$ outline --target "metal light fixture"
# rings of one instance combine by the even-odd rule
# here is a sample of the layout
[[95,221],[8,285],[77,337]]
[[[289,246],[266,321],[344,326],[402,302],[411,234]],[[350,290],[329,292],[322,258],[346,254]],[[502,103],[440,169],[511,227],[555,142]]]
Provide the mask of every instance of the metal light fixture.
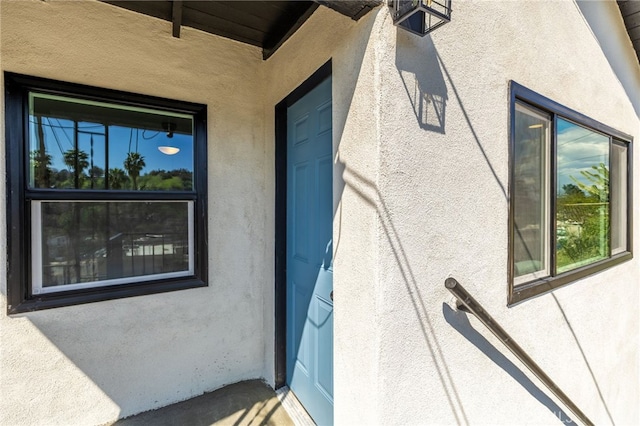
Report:
[[[166,137],[170,139],[173,138],[176,127],[177,127],[175,123],[167,122],[163,122],[162,124],[163,130],[167,131],[166,132]],[[159,151],[166,155],[173,155],[177,154],[180,150],[178,147],[172,146],[158,146]]]
[[398,26],[412,33],[423,36],[431,32],[450,21],[451,17],[451,0],[389,0],[389,6],[391,9],[392,17],[394,25]]

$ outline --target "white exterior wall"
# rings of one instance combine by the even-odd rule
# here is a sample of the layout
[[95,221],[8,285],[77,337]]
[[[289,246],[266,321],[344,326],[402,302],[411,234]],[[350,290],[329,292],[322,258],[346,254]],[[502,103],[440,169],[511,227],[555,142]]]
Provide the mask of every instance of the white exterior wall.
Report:
[[[629,61],[630,45],[606,57],[574,1],[534,2],[455,1],[453,21],[423,39],[393,28],[387,8],[380,8],[356,22],[322,7],[267,61],[261,61],[260,50],[183,27],[180,40],[172,37],[169,23],[96,2],[1,1],[0,69],[10,71],[207,104],[209,152],[209,287],[6,316],[5,246],[0,247],[0,424],[97,424],[185,399],[239,380],[261,377],[274,382],[274,106],[331,57],[333,70],[334,170],[334,367],[336,424],[537,424],[558,422],[549,392],[500,346],[475,319],[451,311],[453,301],[443,284],[448,275],[457,278],[597,424],[611,423],[599,392],[616,424],[638,424],[640,399],[637,314],[639,261],[633,260],[512,308],[506,308],[508,208],[508,82],[512,79],[556,101],[640,139],[640,122],[632,104],[640,95],[640,72],[637,62]],[[590,23],[600,31],[613,27],[619,35],[623,24],[614,3],[592,6]],[[426,96],[446,101],[443,121],[438,120]],[[0,226],[0,244],[6,244],[6,230]],[[4,128],[0,131],[0,152],[4,153]],[[0,158],[0,175],[4,177],[4,158]]]
[[[274,140],[274,106],[328,60],[332,60],[332,97],[334,165],[334,236],[334,404],[336,424],[376,424],[380,418],[378,411],[378,391],[381,386],[378,379],[379,325],[376,321],[378,285],[378,253],[377,249],[378,223],[376,205],[376,185],[379,161],[379,132],[378,113],[380,106],[380,81],[376,65],[379,60],[376,44],[370,36],[381,17],[372,12],[357,22],[321,7],[302,28],[267,61],[266,72],[270,79],[265,105],[265,139]],[[272,296],[268,296],[265,311],[273,311]],[[274,335],[269,329],[265,335]],[[267,355],[272,354],[274,350],[267,350]]]
[[[637,255],[640,227],[634,226],[635,259],[511,308],[507,308],[509,80],[513,80],[541,94],[634,137],[636,181],[639,161],[640,122],[633,106],[640,98],[640,69],[627,39],[618,39],[619,51],[603,50],[608,45],[593,34],[624,35],[623,23],[615,2],[589,3],[589,22],[574,1],[456,1],[451,22],[423,39],[395,29],[387,21],[373,32],[379,34],[381,91],[379,177],[380,204],[379,287],[379,424],[553,424],[572,416],[488,331],[470,315],[453,311],[453,298],[444,287],[446,277],[455,277],[487,310],[596,424],[636,424],[640,422],[638,290],[640,271]],[[446,101],[442,122],[438,122],[430,97]],[[635,184],[634,217],[638,220],[640,186]]]
[[[0,424],[98,424],[186,399],[240,380],[261,377],[274,385],[274,213],[275,173],[274,106],[330,58],[333,62],[334,134],[336,157],[335,209],[336,215],[335,299],[358,299],[353,309],[336,308],[336,320],[343,324],[336,334],[336,351],[336,407],[341,418],[376,423],[376,398],[362,399],[362,394],[377,388],[377,345],[370,316],[375,310],[377,216],[368,195],[375,186],[354,182],[354,173],[370,182],[376,181],[378,140],[375,124],[379,90],[373,72],[376,56],[368,41],[375,13],[356,22],[322,6],[305,25],[266,62],[258,49],[183,27],[180,40],[172,37],[170,23],[97,2],[29,1],[1,1],[1,70],[206,104],[208,108],[209,230],[209,287],[6,316],[6,270],[1,269],[0,345]],[[6,233],[0,226],[0,265],[6,265]],[[364,413],[351,410],[353,406],[367,407]],[[0,211],[0,224],[6,221],[4,210]],[[0,149],[4,153],[4,127]]]
[[[265,285],[272,285],[272,240],[266,224],[264,206],[272,203],[266,176],[272,154],[265,149],[263,121],[262,60],[259,49],[183,27],[180,40],[171,36],[171,24],[99,2],[1,1],[1,70],[199,103],[208,105],[209,287],[53,309],[7,317],[6,312],[6,226],[0,226],[0,290],[0,425],[54,424],[98,424],[188,398],[239,380],[265,377],[264,365],[263,302]],[[4,126],[1,133],[0,198],[5,199]],[[0,209],[0,223],[5,224],[5,208]]]

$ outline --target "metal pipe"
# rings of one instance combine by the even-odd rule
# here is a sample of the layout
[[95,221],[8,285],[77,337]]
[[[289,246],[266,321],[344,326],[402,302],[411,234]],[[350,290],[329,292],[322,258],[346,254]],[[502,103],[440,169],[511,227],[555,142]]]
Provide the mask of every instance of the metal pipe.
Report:
[[453,278],[447,278],[445,281],[445,287],[456,297],[458,301],[496,336],[547,388],[584,424],[588,426],[593,426],[593,424],[588,418],[550,378],[510,336],[484,309],[463,287],[458,281]]

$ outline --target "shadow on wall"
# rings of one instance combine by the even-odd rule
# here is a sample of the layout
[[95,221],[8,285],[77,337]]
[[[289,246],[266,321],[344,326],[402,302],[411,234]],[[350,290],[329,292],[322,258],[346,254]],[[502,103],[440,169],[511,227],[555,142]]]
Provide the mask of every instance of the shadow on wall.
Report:
[[[469,153],[476,147],[496,181],[498,189],[506,198],[506,189],[498,177],[475,130],[452,80],[440,58],[430,37],[420,38],[410,35],[398,30],[396,34],[397,41],[396,54],[396,66],[408,100],[411,104],[419,127],[424,130],[445,134],[446,109],[449,98],[448,87],[452,89],[468,129]],[[402,283],[409,298],[423,339],[433,364],[442,392],[446,399],[454,422],[458,424],[469,424],[462,400],[459,395],[432,321],[429,308],[422,294],[424,287],[419,283],[394,221],[381,192],[375,182],[338,157],[334,173],[340,173],[343,181],[338,183],[340,194],[347,188],[375,210],[381,225],[384,241],[390,249],[402,278]],[[337,141],[341,140],[343,126],[335,126],[334,131]],[[338,256],[340,244],[340,228],[337,229],[335,255]],[[342,222],[340,210],[334,216],[338,223]]]
[[[18,361],[24,357],[24,348],[15,348],[5,354],[9,363],[16,361],[22,369],[14,375],[21,384],[20,395],[38,395],[42,388],[47,388],[47,397],[42,400],[32,399],[23,404],[48,404],[57,410],[69,410],[69,416],[84,412],[95,414],[91,408],[58,406],[56,401],[73,399],[73,387],[82,381],[84,387],[104,393],[104,399],[96,402],[95,407],[113,403],[119,410],[120,418],[190,398],[229,382],[263,376],[263,364],[252,361],[259,357],[252,333],[256,327],[262,328],[261,309],[243,311],[247,305],[230,304],[226,299],[216,296],[214,286],[204,288],[95,303],[28,313],[18,317],[29,321],[42,335],[34,345],[53,346],[67,359],[60,356],[58,362],[65,367],[71,365],[81,371],[85,378],[78,375],[48,374],[38,381],[31,380],[25,371],[34,369]],[[346,90],[336,95],[347,108],[351,104],[375,16],[372,12],[359,23],[362,36],[358,45],[351,49],[348,61],[349,70],[344,74]],[[232,334],[220,326],[220,318],[238,318],[239,314],[251,324],[235,327]],[[345,110],[334,128],[335,135],[340,135],[349,111]],[[339,198],[344,187],[337,184],[334,196]],[[243,258],[247,253],[237,252],[233,256]],[[295,88],[298,82],[290,81],[291,89]],[[8,323],[18,321],[17,317],[7,319]],[[253,281],[252,276],[246,275],[246,281]],[[51,372],[51,367],[45,364],[47,371]]]
[[469,424],[463,405],[454,383],[441,347],[436,337],[436,333],[431,320],[427,306],[421,294],[421,289],[414,272],[388,208],[376,184],[358,172],[350,168],[343,162],[339,160],[339,166],[343,171],[342,175],[345,185],[364,201],[375,209],[380,221],[386,242],[392,251],[399,270],[402,276],[402,281],[409,296],[423,337],[437,373],[443,391],[448,401],[451,412],[455,419],[455,424]]
[[425,130],[445,134],[446,110],[448,98],[447,89],[436,50],[430,36],[420,38],[405,31],[396,31],[396,66],[407,95],[412,105],[419,127]]
[[526,390],[531,395],[552,412],[563,424],[572,425],[577,425],[554,401],[543,392],[512,362],[490,343],[490,342],[471,326],[467,314],[463,312],[453,310],[445,303],[443,303],[443,314],[446,321],[457,331],[493,362],[507,373]]
[[592,368],[589,362],[582,346],[566,314],[555,294],[552,293],[551,296],[553,297],[554,301],[561,313],[573,338],[580,353],[589,372],[600,399],[612,425],[616,424],[609,409],[608,405],[605,400]]

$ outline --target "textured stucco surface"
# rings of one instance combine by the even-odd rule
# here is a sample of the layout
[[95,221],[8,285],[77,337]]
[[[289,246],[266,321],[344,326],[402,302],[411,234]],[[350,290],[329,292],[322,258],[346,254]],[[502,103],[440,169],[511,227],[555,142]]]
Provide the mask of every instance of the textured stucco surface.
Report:
[[[260,50],[183,27],[180,40],[171,36],[171,24],[98,2],[1,1],[1,70],[207,104],[208,108],[209,262],[209,287],[70,307],[6,317],[6,274],[2,270],[0,318],[0,425],[50,424],[98,424],[195,396],[229,383],[266,376],[264,370],[263,299],[264,286],[271,282],[271,234],[267,233],[264,206],[271,202],[271,193],[266,192],[265,168],[268,163],[264,140],[261,56]],[[0,222],[5,224],[5,209],[0,210]],[[6,264],[3,249],[0,264]],[[0,188],[4,195],[4,176]]]
[[[375,206],[375,184],[377,176],[379,142],[377,116],[379,108],[379,79],[376,72],[377,51],[369,35],[380,17],[372,12],[356,23],[322,7],[294,36],[267,61],[266,73],[272,83],[266,92],[265,139],[274,134],[273,107],[326,61],[332,59],[332,80],[334,167],[334,350],[334,385],[335,423],[340,424],[375,424],[379,421],[378,408],[378,391],[380,384],[376,373],[378,366],[378,326],[376,321],[378,286],[378,255],[377,251],[378,215]],[[267,297],[267,311],[272,310],[271,298]]]
[[[631,135],[639,142],[640,123],[632,105],[640,98],[638,64],[624,59],[632,56],[627,42],[620,51],[607,50],[593,34],[607,32],[614,35],[623,25],[614,2],[589,4],[597,10],[588,21],[573,1],[535,2],[478,2],[456,2],[452,21],[423,40],[398,31],[387,24],[373,30],[379,38],[381,89],[379,176],[381,234],[379,243],[380,301],[376,318],[380,325],[379,382],[380,424],[554,424],[572,414],[549,397],[550,393],[525,370],[478,321],[450,308],[455,305],[442,283],[450,275],[459,280],[596,424],[638,424],[640,400],[638,358],[638,282],[640,274],[638,258],[512,308],[506,308],[508,235],[508,80],[515,81],[558,102]],[[635,226],[636,251],[639,233]]]
[[[334,142],[334,315],[335,418],[337,424],[552,424],[566,419],[563,408],[477,321],[451,309],[454,304],[443,283],[451,275],[461,282],[597,424],[640,424],[638,285],[640,262],[636,259],[511,308],[506,308],[508,220],[508,84],[510,79],[619,130],[640,138],[640,122],[634,108],[639,98],[640,66],[627,60],[631,47],[611,49],[623,23],[612,1],[578,8],[573,1],[457,1],[452,22],[422,39],[393,28],[387,8],[381,7],[356,22],[322,7],[265,63],[260,50],[183,27],[180,40],[171,37],[170,24],[94,1],[0,1],[0,68],[10,71],[207,104],[209,151],[209,288],[110,301],[6,317],[6,279],[0,279],[0,424],[97,424],[182,400],[239,380],[261,377],[274,384],[274,106],[325,62],[332,58]],[[0,278],[5,276],[5,228],[0,226]],[[4,156],[4,131],[0,132],[0,155]],[[0,176],[4,176],[4,158],[0,159]],[[6,189],[1,179],[0,199]],[[640,241],[638,225],[633,240]]]

